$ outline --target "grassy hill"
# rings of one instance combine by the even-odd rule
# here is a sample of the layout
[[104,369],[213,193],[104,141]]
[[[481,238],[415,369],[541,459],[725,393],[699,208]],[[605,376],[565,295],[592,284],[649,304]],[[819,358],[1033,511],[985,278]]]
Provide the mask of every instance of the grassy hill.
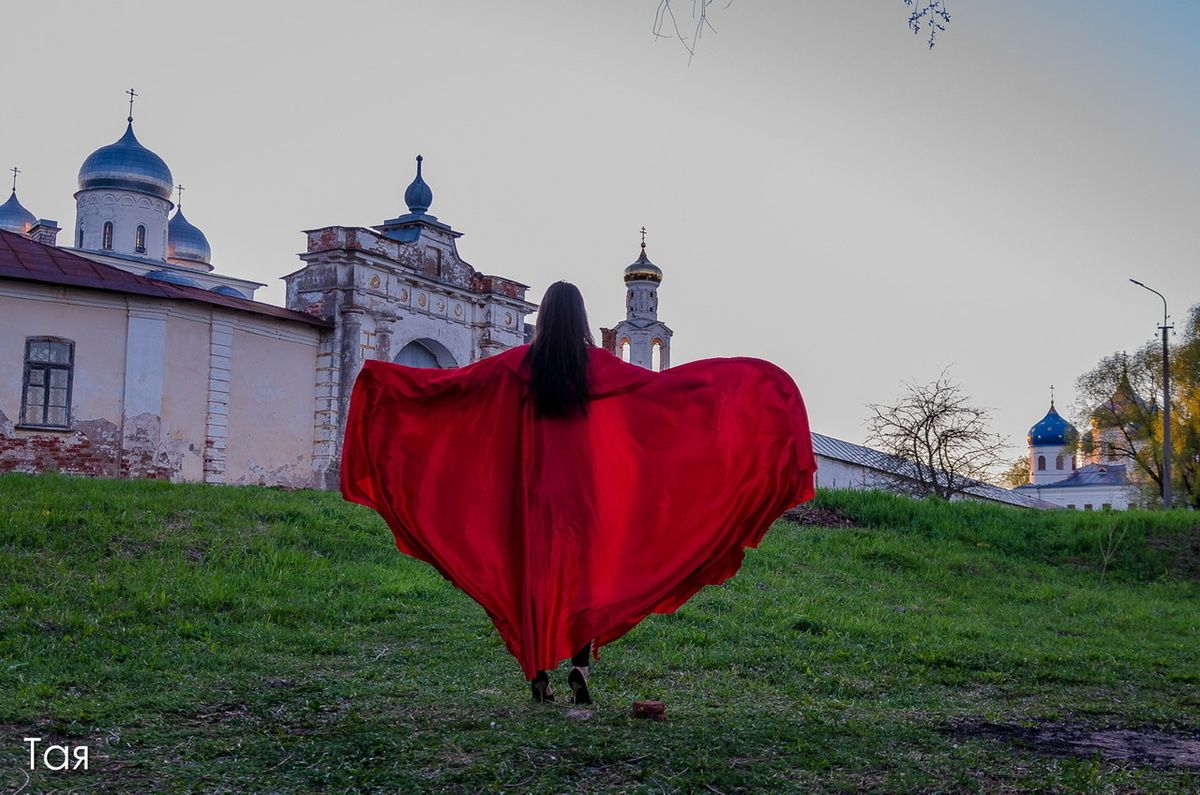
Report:
[[[480,609],[426,566],[396,553],[388,529],[374,513],[327,493],[6,475],[0,486],[0,789],[28,791],[399,791],[424,789],[546,791],[661,791],[1003,789],[1194,791],[1200,787],[1200,518],[1193,514],[1035,512],[982,504],[919,502],[877,493],[821,492],[814,508],[776,526],[729,584],[707,589],[673,616],[654,616],[602,653],[591,678],[598,705],[589,714],[529,703],[526,684]],[[28,773],[27,736],[90,748],[90,770]],[[654,723],[631,719],[628,706],[637,697],[665,700],[669,721]]]

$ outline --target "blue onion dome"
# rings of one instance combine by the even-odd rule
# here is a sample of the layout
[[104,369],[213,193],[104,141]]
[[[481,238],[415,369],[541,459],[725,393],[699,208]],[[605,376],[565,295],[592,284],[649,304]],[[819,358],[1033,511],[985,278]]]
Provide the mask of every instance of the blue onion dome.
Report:
[[1051,445],[1064,445],[1078,438],[1078,433],[1075,427],[1057,413],[1052,401],[1049,411],[1040,421],[1030,428],[1027,438],[1028,444],[1032,446]]
[[430,208],[433,198],[432,190],[422,178],[422,165],[423,157],[419,154],[416,158],[417,166],[417,173],[415,178],[405,191],[404,199],[411,214],[423,214]]
[[202,231],[187,221],[180,207],[171,218],[168,224],[168,236],[166,257],[169,262],[189,266],[197,264],[207,266],[211,263],[211,249],[206,237]]
[[193,287],[201,287],[198,283],[191,279],[181,274],[167,270],[157,270],[145,274],[146,278],[153,279],[178,285]]
[[648,259],[643,245],[640,256],[636,261],[625,268],[623,277],[625,282],[640,280],[645,280],[657,282],[661,282],[663,278],[663,272]]
[[248,297],[247,296],[235,288],[225,285],[218,285],[211,288],[211,292],[227,296],[245,299]]
[[80,190],[113,188],[142,192],[169,201],[173,190],[173,177],[168,167],[159,156],[142,146],[134,135],[131,120],[125,134],[115,143],[100,148],[87,157],[79,171],[78,184]]
[[4,204],[0,205],[0,229],[24,235],[37,223],[37,218],[19,203],[14,189],[10,197]]

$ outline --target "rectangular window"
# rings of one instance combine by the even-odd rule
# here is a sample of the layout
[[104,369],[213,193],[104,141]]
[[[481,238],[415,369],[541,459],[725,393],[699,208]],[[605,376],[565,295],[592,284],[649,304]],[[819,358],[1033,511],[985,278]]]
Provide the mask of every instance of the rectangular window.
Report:
[[1074,504],[1068,504],[1066,507],[1069,509],[1074,510],[1076,509],[1076,505]]
[[27,426],[68,429],[70,424],[70,404],[73,369],[73,341],[48,338],[27,338],[21,411],[21,424]]
[[1086,511],[1092,511],[1093,509],[1093,505],[1091,504],[1084,504],[1083,509]]

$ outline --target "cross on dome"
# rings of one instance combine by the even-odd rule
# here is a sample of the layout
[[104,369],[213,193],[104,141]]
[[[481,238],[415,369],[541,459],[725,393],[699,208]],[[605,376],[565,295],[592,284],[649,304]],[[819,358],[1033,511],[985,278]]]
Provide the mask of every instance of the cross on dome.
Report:
[[140,95],[132,88],[131,88],[125,92],[129,95],[129,113],[127,121],[131,123],[133,120],[132,112],[133,110],[134,98]]

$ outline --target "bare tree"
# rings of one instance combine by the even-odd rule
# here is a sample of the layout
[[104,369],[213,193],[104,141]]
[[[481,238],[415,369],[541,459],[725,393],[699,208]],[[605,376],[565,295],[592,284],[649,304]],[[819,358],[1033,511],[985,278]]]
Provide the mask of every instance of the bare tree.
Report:
[[[692,0],[692,17],[694,25],[690,37],[685,32],[685,28],[681,28],[672,0],[659,0],[652,31],[655,38],[677,38],[692,56],[705,28],[715,31],[708,19],[709,8],[715,0]],[[726,7],[733,1],[727,0]]]
[[968,397],[945,370],[929,384],[906,383],[906,390],[895,404],[869,404],[872,415],[868,420],[868,441],[882,451],[880,467],[898,489],[918,495],[935,495],[945,499],[968,492],[982,481],[988,481],[996,467],[1001,464],[1005,440],[989,430],[990,412],[986,409],[972,406]]
[[928,45],[930,50],[935,46],[937,34],[946,30],[946,26],[950,21],[950,15],[946,6],[945,0],[904,0],[905,5],[912,9],[908,22],[909,27],[915,35],[920,33],[923,27],[929,31]]
[[[675,11],[685,0],[658,0],[652,32],[656,38],[676,38],[687,50],[690,57],[695,55],[696,48],[705,29],[717,32],[709,21],[709,11],[715,0],[691,0],[692,5],[690,19],[681,23]],[[925,30],[929,33],[928,46],[931,50],[935,45],[938,33],[944,32],[951,19],[945,0],[903,0],[904,4],[911,9],[907,26],[915,35]],[[733,0],[725,0],[725,8],[732,4]]]

